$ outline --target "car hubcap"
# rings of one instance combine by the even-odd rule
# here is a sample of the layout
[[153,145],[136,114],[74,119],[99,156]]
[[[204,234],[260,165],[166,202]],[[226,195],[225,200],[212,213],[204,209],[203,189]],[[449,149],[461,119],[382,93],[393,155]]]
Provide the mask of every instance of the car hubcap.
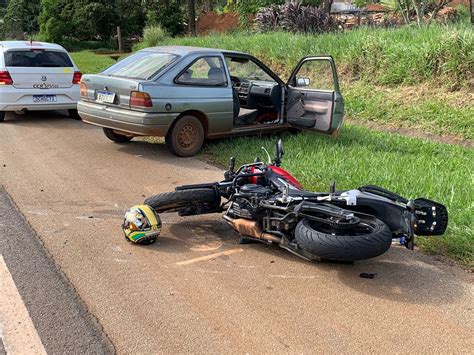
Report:
[[194,126],[190,124],[186,124],[188,125],[183,126],[179,133],[178,138],[179,143],[183,148],[188,149],[190,148],[195,144],[196,140],[196,130]]

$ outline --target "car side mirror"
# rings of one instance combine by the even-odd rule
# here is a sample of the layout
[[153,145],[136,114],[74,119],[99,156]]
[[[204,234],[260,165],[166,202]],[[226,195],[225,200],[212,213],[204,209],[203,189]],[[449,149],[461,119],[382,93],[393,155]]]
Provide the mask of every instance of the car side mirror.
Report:
[[297,78],[297,86],[300,87],[305,87],[310,85],[310,78],[304,77],[301,77]]

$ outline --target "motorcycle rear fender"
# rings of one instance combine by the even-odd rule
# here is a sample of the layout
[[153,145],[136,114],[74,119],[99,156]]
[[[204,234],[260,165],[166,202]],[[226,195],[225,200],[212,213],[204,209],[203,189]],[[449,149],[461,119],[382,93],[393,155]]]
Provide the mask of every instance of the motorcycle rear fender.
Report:
[[407,208],[405,204],[396,202],[385,197],[370,193],[357,190],[349,190],[341,193],[340,197],[346,198],[347,204],[344,208],[364,213],[370,214],[383,221],[390,229],[395,237],[402,235],[410,237],[413,235],[413,214]]

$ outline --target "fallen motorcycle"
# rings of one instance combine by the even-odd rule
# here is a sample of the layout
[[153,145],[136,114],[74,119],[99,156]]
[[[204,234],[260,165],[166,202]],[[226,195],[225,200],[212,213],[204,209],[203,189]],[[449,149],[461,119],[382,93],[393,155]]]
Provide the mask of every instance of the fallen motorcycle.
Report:
[[225,179],[221,182],[181,186],[172,192],[157,194],[146,199],[144,203],[149,206],[158,214],[166,212],[178,212],[180,216],[185,216],[224,212],[222,217],[240,234],[242,242],[254,241],[275,244],[305,259],[316,260],[326,259],[330,260],[349,261],[368,259],[381,255],[388,250],[392,243],[392,239],[397,238],[407,249],[413,249],[415,235],[427,236],[443,234],[447,228],[448,216],[446,206],[424,198],[409,200],[385,189],[370,185],[351,190],[337,191],[334,182],[330,183],[329,192],[307,192],[296,179],[280,167],[284,152],[281,140],[276,143],[276,153],[273,161],[265,149],[269,162],[262,162],[258,157],[253,163],[244,165],[235,171],[235,158],[231,158],[229,170],[224,173]]

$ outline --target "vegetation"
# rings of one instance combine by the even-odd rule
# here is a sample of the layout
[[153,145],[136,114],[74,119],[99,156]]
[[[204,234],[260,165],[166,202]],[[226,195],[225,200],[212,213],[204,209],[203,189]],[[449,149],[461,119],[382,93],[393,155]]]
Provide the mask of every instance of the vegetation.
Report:
[[310,54],[331,54],[337,61],[343,93],[346,99],[346,113],[355,120],[382,122],[408,128],[413,128],[436,134],[451,134],[467,139],[474,139],[474,112],[472,87],[474,83],[474,33],[470,28],[461,26],[443,26],[439,25],[421,29],[410,27],[394,29],[359,29],[337,34],[323,34],[316,37],[279,32],[260,34],[249,34],[213,35],[205,37],[191,38],[167,39],[164,44],[177,44],[224,48],[249,52],[264,61],[283,78],[287,78],[299,59]]
[[144,33],[143,46],[146,47],[152,47],[160,45],[166,38],[168,34],[165,30],[159,26],[155,26],[153,27],[149,27],[145,28]]
[[3,19],[3,34],[8,37],[14,37],[23,38],[26,33],[35,33],[38,29],[38,17],[40,9],[40,0],[10,0],[5,11],[5,15]]
[[362,80],[381,85],[416,84],[428,81],[439,83],[454,89],[468,86],[474,75],[474,32],[467,26],[444,26],[438,25],[421,29],[410,27],[394,29],[376,29],[362,28],[342,33],[323,34],[316,37],[278,32],[251,34],[236,33],[227,35],[214,35],[202,37],[188,37],[168,39],[169,44],[191,45],[239,50],[250,53],[262,59],[283,76],[287,76],[302,56],[313,54],[330,54],[335,58],[344,77],[350,76],[351,80]]
[[76,52],[70,53],[74,62],[78,67],[82,73],[98,73],[102,71],[117,62],[109,57],[95,54],[89,51],[83,51],[81,52]]
[[325,12],[316,6],[305,6],[297,2],[288,2],[281,5],[273,5],[269,7],[262,8],[258,11],[255,19],[256,27],[262,32],[281,30],[296,33],[316,34],[330,31],[336,28],[334,19]]
[[[474,154],[473,150],[456,146],[435,143],[419,139],[372,131],[368,129],[346,124],[337,138],[322,136],[310,132],[297,135],[283,134],[286,154],[283,160],[283,167],[293,173],[302,183],[304,187],[314,191],[328,191],[330,178],[334,178],[339,189],[355,188],[367,184],[375,184],[389,189],[409,198],[426,197],[439,201],[447,205],[450,215],[450,222],[447,234],[443,237],[417,238],[417,245],[426,251],[451,257],[469,267],[474,267],[474,234],[473,227],[474,217],[472,201],[474,194],[474,186],[468,182],[472,181]],[[227,167],[229,157],[237,155],[237,164],[252,161],[256,156],[262,156],[261,145],[271,149],[278,136],[269,136],[262,138],[249,137],[211,141],[205,147],[203,154],[209,159]]]

